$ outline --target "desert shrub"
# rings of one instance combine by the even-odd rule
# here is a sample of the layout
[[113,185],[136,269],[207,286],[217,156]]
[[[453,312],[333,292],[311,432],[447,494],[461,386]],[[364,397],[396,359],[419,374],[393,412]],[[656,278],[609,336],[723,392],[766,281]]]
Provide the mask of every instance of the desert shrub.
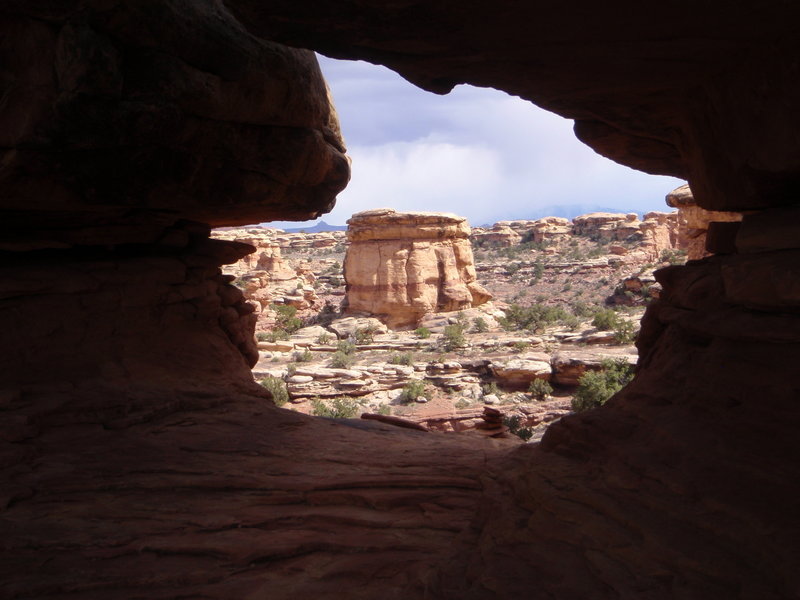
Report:
[[534,278],[534,282],[538,282],[542,277],[544,273],[545,266],[542,260],[538,259],[535,264],[533,270]]
[[346,369],[352,367],[355,361],[355,357],[351,354],[346,353],[338,349],[333,355],[328,365],[333,368],[341,368]]
[[289,400],[288,391],[285,382],[281,379],[270,376],[265,377],[258,382],[271,394],[274,404],[279,407],[285,405]]
[[456,409],[461,409],[468,408],[471,404],[469,401],[464,398],[460,398],[454,405]]
[[348,355],[354,354],[356,350],[356,345],[352,342],[348,340],[342,340],[337,343],[336,349],[337,347],[337,352],[341,352]]
[[310,362],[313,358],[313,356],[309,349],[306,349],[302,352],[295,352],[293,355],[293,360],[296,362]]
[[592,321],[593,326],[600,330],[607,331],[614,330],[618,325],[620,320],[618,315],[614,310],[609,308],[610,309],[602,309],[596,312]]
[[681,249],[663,249],[660,258],[661,262],[666,262],[672,265],[678,265],[686,263],[686,251]]
[[587,317],[593,314],[592,308],[583,301],[577,301],[572,304],[572,310],[574,314],[579,317]]
[[288,340],[290,336],[286,329],[278,328],[272,331],[264,333],[263,339],[259,339],[259,341],[266,341],[272,343],[274,343],[280,340]]
[[528,391],[534,399],[542,401],[553,392],[553,389],[549,382],[543,379],[537,378],[532,381],[528,387]]
[[503,419],[503,424],[509,428],[509,432],[518,437],[524,441],[528,441],[533,436],[533,432],[531,428],[521,426],[522,422],[521,416],[516,415],[508,416]]
[[326,333],[322,333],[318,336],[317,340],[317,344],[324,345],[328,344],[331,338],[330,334]]
[[289,334],[293,333],[303,326],[303,322],[295,316],[297,311],[296,307],[289,305],[272,304],[270,307],[276,314],[276,330],[282,330]]
[[410,352],[396,353],[391,356],[389,361],[391,365],[392,364],[409,366],[413,365],[414,361],[414,353]]
[[292,364],[288,364],[287,367],[287,375],[289,376],[293,376],[296,372],[297,368],[296,365]]
[[256,335],[256,340],[260,342],[270,341],[269,340],[270,334],[267,332],[257,332]]
[[403,387],[399,399],[401,403],[409,403],[414,401],[419,397],[428,397],[429,394],[426,393],[424,381],[421,380],[411,379]]
[[614,337],[616,342],[622,344],[628,344],[632,343],[636,340],[637,332],[634,324],[630,321],[621,318],[618,323],[614,328]]
[[387,416],[392,414],[392,412],[391,407],[387,404],[383,404],[378,407],[377,412],[378,414]]
[[373,326],[371,326],[364,328],[358,328],[354,333],[355,340],[357,344],[371,344],[374,340],[374,336],[377,331]]
[[420,327],[415,330],[415,334],[418,338],[422,339],[426,339],[431,337],[431,332],[428,328],[424,327]]
[[449,325],[444,328],[441,344],[445,351],[453,351],[466,345],[466,340],[464,336],[464,330],[461,324],[455,324]]
[[549,324],[555,323],[564,319],[568,319],[571,315],[562,308],[557,306],[549,306],[541,303],[537,303],[527,307],[524,307],[517,304],[511,304],[505,311],[505,316],[499,320],[502,327],[507,331],[528,330],[535,332],[540,331]]
[[481,389],[484,396],[493,394],[498,396],[502,393],[498,387],[496,382],[488,382],[490,383],[485,383],[481,385]]
[[599,407],[606,403],[608,399],[622,389],[633,377],[634,368],[625,359],[605,359],[602,364],[602,371],[588,371],[581,376],[577,390],[571,404],[573,411],[579,412]]
[[473,331],[479,333],[483,333],[488,331],[488,325],[485,320],[481,317],[477,317],[473,319]]
[[361,406],[354,400],[347,398],[337,397],[332,400],[330,404],[326,404],[323,400],[312,400],[312,414],[315,416],[333,418],[340,418],[342,419],[355,417],[361,411]]
[[519,341],[512,344],[512,352],[518,353],[522,352],[526,350],[530,347],[529,343],[523,341]]
[[579,321],[577,317],[573,314],[568,314],[563,318],[561,319],[561,323],[571,331],[577,330],[579,326]]

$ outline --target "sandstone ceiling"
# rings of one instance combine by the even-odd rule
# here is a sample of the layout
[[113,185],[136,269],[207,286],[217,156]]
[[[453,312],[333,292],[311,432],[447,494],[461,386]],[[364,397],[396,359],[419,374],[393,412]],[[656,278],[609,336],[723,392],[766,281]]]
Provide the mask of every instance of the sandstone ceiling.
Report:
[[734,210],[786,203],[785,194],[795,195],[800,185],[800,115],[790,108],[800,101],[800,25],[800,8],[792,2],[706,2],[670,1],[654,4],[627,0],[610,5],[586,0],[566,2],[406,1],[393,2],[348,0],[342,2],[227,0],[226,4],[252,32],[293,45],[310,47],[339,58],[358,58],[387,65],[424,89],[444,94],[459,82],[492,87],[526,98],[547,109],[576,120],[576,136],[602,154],[638,170],[688,178],[702,207]]

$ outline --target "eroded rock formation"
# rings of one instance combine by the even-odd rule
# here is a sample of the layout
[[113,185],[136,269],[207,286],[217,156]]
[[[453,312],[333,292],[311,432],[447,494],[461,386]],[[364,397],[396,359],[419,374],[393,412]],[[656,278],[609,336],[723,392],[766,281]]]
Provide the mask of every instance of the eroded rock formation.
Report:
[[666,195],[666,202],[670,206],[678,209],[679,227],[678,233],[680,246],[686,249],[688,260],[695,260],[714,254],[706,249],[709,226],[713,223],[736,223],[742,220],[742,214],[737,212],[709,211],[698,206],[688,185],[682,185]]
[[469,236],[470,230],[465,218],[443,213],[402,213],[389,209],[376,209],[355,214],[348,222],[348,239],[350,243],[345,260],[344,270],[347,287],[346,305],[348,311],[376,315],[393,328],[415,325],[425,314],[457,310],[482,304],[490,300],[490,295],[477,282]]
[[[800,417],[794,373],[800,356],[797,190],[800,156],[799,8],[792,2],[661,2],[656,15],[648,3],[550,3],[291,1],[162,2],[74,1],[35,3],[12,0],[0,8],[2,16],[2,304],[2,439],[0,592],[10,598],[341,597],[343,580],[350,598],[391,598],[674,597],[783,599],[797,596],[800,549],[797,498]],[[289,49],[266,39],[387,64],[426,89],[445,92],[461,81],[507,90],[576,120],[576,134],[601,153],[638,169],[688,177],[698,204],[707,210],[759,210],[728,230],[729,252],[659,272],[663,293],[644,318],[638,377],[604,409],[560,421],[539,444],[515,449],[370,423],[333,423],[275,410],[248,377],[247,346],[236,341],[249,319],[237,293],[220,276],[219,265],[241,257],[243,247],[208,241],[203,227],[179,222],[181,218],[216,225],[312,216],[328,208],[347,178],[347,164],[323,83],[310,52]]]

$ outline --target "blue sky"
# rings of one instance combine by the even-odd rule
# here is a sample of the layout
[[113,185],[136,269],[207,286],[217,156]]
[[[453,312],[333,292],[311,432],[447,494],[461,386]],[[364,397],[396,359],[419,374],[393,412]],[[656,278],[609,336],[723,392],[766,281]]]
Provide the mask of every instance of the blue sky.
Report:
[[[340,61],[320,56],[320,64],[333,93],[352,165],[352,180],[339,196],[335,209],[321,218],[331,224],[344,224],[352,213],[372,208],[391,207],[400,210],[427,210],[451,212],[467,217],[472,226],[507,219],[537,218],[549,213],[570,216],[602,207],[622,211],[668,210],[663,197],[684,181],[644,174],[605,159],[577,140],[572,132],[572,122],[500,91],[461,85],[444,97],[420,90],[390,70],[362,62]],[[297,227],[298,223],[275,223],[271,225]]]

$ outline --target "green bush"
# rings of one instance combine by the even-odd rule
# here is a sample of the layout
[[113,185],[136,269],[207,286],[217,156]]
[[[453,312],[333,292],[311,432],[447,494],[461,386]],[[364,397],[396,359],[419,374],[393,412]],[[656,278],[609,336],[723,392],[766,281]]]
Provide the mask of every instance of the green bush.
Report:
[[309,349],[306,349],[302,352],[295,352],[293,355],[293,360],[296,362],[309,362],[313,360],[313,356]]
[[330,406],[321,400],[312,400],[312,414],[315,416],[333,418],[338,418],[342,419],[355,417],[362,408],[356,401],[346,398],[338,397],[332,400]]
[[269,306],[276,314],[276,330],[283,330],[289,334],[293,333],[303,326],[303,322],[295,316],[297,311],[296,307],[289,305],[283,305],[273,304]]
[[352,367],[355,362],[355,357],[351,354],[344,352],[338,349],[333,355],[330,361],[329,366],[333,368],[341,368],[346,369]]
[[679,249],[663,249],[660,258],[661,262],[666,262],[672,265],[680,265],[686,263],[686,251]]
[[336,349],[337,347],[337,352],[341,352],[348,355],[354,354],[356,351],[356,345],[352,342],[348,340],[342,340],[337,343]]
[[584,302],[580,301],[573,303],[572,310],[575,316],[582,317],[587,317],[593,314],[591,307]]
[[271,394],[274,404],[279,407],[285,405],[289,400],[288,391],[285,382],[281,379],[270,376],[260,380],[259,383]]
[[537,378],[532,381],[529,386],[528,391],[534,399],[541,401],[554,392],[552,386],[544,379]]
[[614,330],[618,325],[620,320],[618,315],[614,310],[609,308],[610,309],[602,309],[595,313],[592,323],[593,326],[600,330],[607,331]]
[[629,344],[634,342],[637,336],[637,332],[634,324],[630,321],[624,319],[620,319],[617,325],[614,329],[615,334],[614,337],[616,342],[622,344]]
[[441,344],[445,351],[453,351],[466,345],[466,340],[464,336],[464,331],[462,325],[458,324],[447,325],[444,329]]
[[401,403],[408,403],[413,402],[418,398],[423,396],[427,398],[428,396],[425,389],[425,383],[421,380],[411,379],[404,385],[399,399]]
[[524,307],[517,304],[511,304],[505,311],[505,316],[499,320],[502,327],[507,331],[529,330],[535,332],[540,331],[548,325],[564,320],[568,320],[575,317],[559,306],[549,306],[541,303],[537,303],[527,307]]
[[473,331],[479,333],[483,333],[488,331],[488,325],[485,320],[481,317],[477,317],[473,319]]
[[512,344],[512,352],[517,353],[522,352],[526,350],[530,347],[529,343],[523,341],[519,341]]
[[330,334],[326,333],[322,333],[318,336],[317,341],[317,343],[321,345],[327,345],[330,341],[331,337]]
[[502,393],[498,387],[496,382],[488,382],[490,383],[485,383],[481,385],[481,389],[484,396],[493,394],[498,396]]
[[378,414],[387,416],[392,414],[392,410],[390,406],[387,404],[383,404],[378,407],[377,412]]
[[262,332],[257,332],[256,335],[256,340],[260,342],[264,342],[269,341],[270,335],[268,332]]
[[415,330],[415,334],[418,338],[422,339],[426,339],[431,337],[431,332],[428,328],[424,327],[420,327]]
[[606,403],[609,399],[632,380],[635,368],[624,359],[605,359],[602,364],[602,371],[586,371],[579,380],[579,384],[571,404],[573,411],[579,412],[599,407]]
[[370,326],[370,327],[356,329],[354,336],[355,340],[357,344],[369,344],[373,343],[376,330],[374,327]]
[[520,416],[514,415],[512,416],[508,416],[503,419],[503,424],[509,428],[509,432],[518,437],[524,441],[528,441],[533,436],[533,432],[531,428],[521,426],[522,420]]
[[561,318],[561,323],[571,331],[576,331],[579,326],[579,319],[574,315],[568,315],[562,319]]
[[410,366],[414,364],[414,355],[411,351],[403,353],[393,354],[390,358],[389,363],[391,364]]

